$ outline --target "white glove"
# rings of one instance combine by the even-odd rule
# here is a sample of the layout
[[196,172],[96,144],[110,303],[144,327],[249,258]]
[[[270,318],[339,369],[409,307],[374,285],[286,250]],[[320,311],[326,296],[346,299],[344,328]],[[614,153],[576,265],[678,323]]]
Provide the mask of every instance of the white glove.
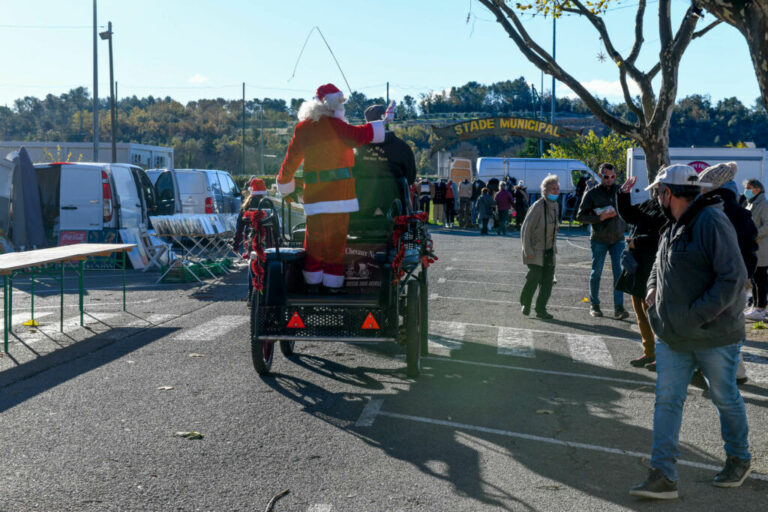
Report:
[[381,119],[386,123],[392,123],[394,120],[394,115],[396,103],[395,100],[392,100],[386,110],[383,118]]

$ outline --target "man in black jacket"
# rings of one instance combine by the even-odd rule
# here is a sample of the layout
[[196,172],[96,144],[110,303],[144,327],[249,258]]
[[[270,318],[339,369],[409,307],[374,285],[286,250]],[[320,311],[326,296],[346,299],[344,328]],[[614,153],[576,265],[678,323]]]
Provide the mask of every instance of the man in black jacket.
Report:
[[[590,276],[590,300],[591,304],[590,313],[594,318],[603,316],[600,306],[599,292],[600,282],[606,256],[610,253],[615,288],[621,272],[620,258],[625,246],[624,237],[626,225],[622,218],[618,216],[616,198],[619,186],[615,184],[616,170],[610,163],[603,163],[600,168],[601,183],[584,194],[575,219],[582,223],[591,225],[590,241],[592,256],[592,268]],[[624,319],[629,316],[623,305],[623,292],[614,289],[614,316],[618,319]]]
[[[352,173],[356,180],[356,192],[360,206],[360,215],[386,215],[396,197],[402,199],[405,195],[402,179],[406,179],[409,185],[414,183],[416,176],[416,168],[414,155],[409,145],[387,129],[384,142],[362,146],[356,150],[355,163]],[[366,120],[381,119],[387,109],[382,105],[372,105],[366,109],[364,113]]]

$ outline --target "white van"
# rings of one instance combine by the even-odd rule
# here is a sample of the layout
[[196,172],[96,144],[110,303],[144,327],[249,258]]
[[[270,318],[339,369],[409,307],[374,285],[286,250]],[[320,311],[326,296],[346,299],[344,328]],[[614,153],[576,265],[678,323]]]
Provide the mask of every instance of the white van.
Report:
[[529,193],[538,195],[541,183],[547,175],[552,174],[557,175],[559,179],[561,194],[568,194],[574,192],[579,179],[583,176],[597,178],[597,175],[582,162],[574,159],[507,158],[489,157],[480,157],[477,161],[477,177],[487,183],[489,179],[494,178],[502,180],[508,176],[515,178],[518,182],[523,181]]
[[128,164],[112,163],[43,163],[35,165],[40,194],[44,228],[49,241],[56,241],[61,231],[99,231],[103,229],[135,228],[148,225],[148,216],[154,214],[155,206],[154,187],[142,168]]
[[189,214],[224,213],[235,213],[239,211],[242,199],[242,194],[228,171],[219,170],[185,169],[151,169],[146,172],[154,184],[158,198],[158,215],[172,215],[176,213]]
[[[720,163],[735,161],[739,167],[735,180],[740,191],[744,190],[742,184],[744,180],[755,178],[765,184],[768,170],[768,162],[766,158],[766,150],[762,148],[713,148],[700,147],[696,148],[669,148],[670,164],[683,164],[692,166],[697,172],[701,172],[707,167]],[[637,181],[631,195],[633,205],[648,200],[649,194],[645,189],[648,185],[648,178],[644,152],[641,148],[636,147],[627,149],[627,177],[637,176]]]

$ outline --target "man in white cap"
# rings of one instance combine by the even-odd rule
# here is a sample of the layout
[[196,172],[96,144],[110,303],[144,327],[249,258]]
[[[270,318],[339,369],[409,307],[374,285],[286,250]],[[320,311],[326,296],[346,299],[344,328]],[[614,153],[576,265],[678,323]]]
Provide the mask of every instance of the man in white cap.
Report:
[[355,190],[355,182],[350,170],[354,163],[353,149],[366,144],[383,142],[385,138],[385,121],[391,121],[394,116],[394,100],[385,111],[385,120],[376,120],[361,126],[349,125],[344,119],[344,95],[334,84],[326,84],[319,87],[314,98],[301,104],[298,114],[299,120],[276,180],[281,194],[291,197],[295,190],[294,176],[300,165],[304,162],[304,209],[306,220],[304,279],[312,292],[322,284],[331,292],[340,291],[344,281],[344,260],[350,212],[358,211],[359,206]]
[[701,182],[692,167],[684,165],[672,165],[661,170],[648,189],[652,190],[669,221],[663,229],[655,263],[648,282],[648,317],[656,337],[657,377],[651,467],[647,479],[630,490],[630,495],[647,498],[672,499],[678,498],[676,460],[680,453],[678,443],[687,388],[696,367],[700,367],[709,382],[712,401],[718,409],[726,455],[725,467],[714,477],[713,485],[720,487],[739,487],[751,472],[751,457],[748,446],[748,425],[745,406],[736,384],[736,375],[740,349],[744,339],[743,291],[746,280],[746,270],[742,258],[733,258],[739,249],[734,229],[721,207],[719,199],[700,195],[701,189],[710,189],[712,184]]

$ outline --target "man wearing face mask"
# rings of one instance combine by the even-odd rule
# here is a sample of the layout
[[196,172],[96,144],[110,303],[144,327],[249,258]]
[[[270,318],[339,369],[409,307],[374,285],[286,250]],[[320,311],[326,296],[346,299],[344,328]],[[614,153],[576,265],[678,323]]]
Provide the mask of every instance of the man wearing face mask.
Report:
[[587,191],[583,197],[577,213],[576,220],[582,223],[591,225],[590,241],[592,256],[592,268],[590,276],[590,315],[594,317],[602,317],[599,295],[600,282],[606,256],[610,254],[613,275],[614,295],[614,315],[616,319],[622,320],[629,316],[623,305],[623,292],[614,289],[621,273],[621,255],[625,247],[624,236],[627,227],[625,221],[617,214],[617,193],[620,187],[615,183],[616,177],[616,170],[610,163],[603,163],[600,168],[601,183]]
[[655,348],[658,377],[656,382],[652,455],[647,479],[630,490],[631,495],[645,498],[674,499],[678,497],[675,463],[680,454],[678,443],[688,385],[696,367],[700,367],[708,380],[712,399],[718,410],[727,458],[723,469],[714,477],[713,484],[719,487],[739,487],[751,472],[751,457],[748,447],[748,425],[744,403],[737,387],[736,376],[740,350],[745,334],[742,296],[747,274],[734,229],[724,212],[720,198],[700,195],[701,189],[710,189],[712,184],[701,182],[693,168],[685,165],[672,165],[661,170],[650,186],[669,221],[663,229],[656,258],[647,286],[648,317],[657,339]]

